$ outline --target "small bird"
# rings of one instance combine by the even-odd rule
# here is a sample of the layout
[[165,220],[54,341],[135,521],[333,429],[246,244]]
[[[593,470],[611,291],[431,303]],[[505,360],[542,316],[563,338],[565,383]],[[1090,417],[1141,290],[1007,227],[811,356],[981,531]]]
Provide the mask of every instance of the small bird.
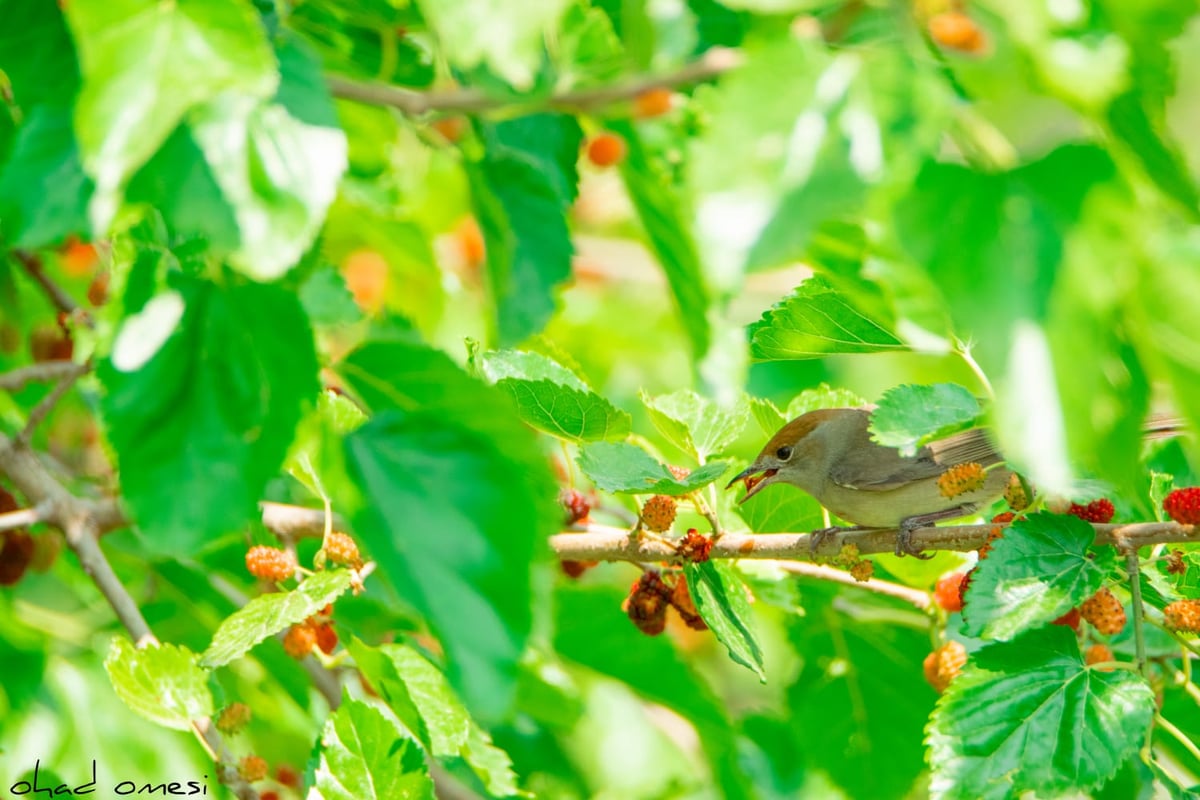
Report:
[[[817,409],[788,422],[769,440],[752,464],[727,484],[727,489],[742,480],[749,489],[740,502],[744,502],[769,485],[783,482],[803,489],[833,514],[861,528],[899,529],[895,553],[925,557],[911,547],[912,531],[936,522],[971,515],[1003,494],[1012,473],[1002,465],[1004,460],[981,429],[967,430],[919,448],[914,456],[902,456],[899,450],[873,442],[868,429],[872,407]],[[988,471],[981,488],[946,498],[937,481],[950,467],[975,462]],[[814,552],[826,536],[843,529],[829,528],[813,532],[811,546]]]

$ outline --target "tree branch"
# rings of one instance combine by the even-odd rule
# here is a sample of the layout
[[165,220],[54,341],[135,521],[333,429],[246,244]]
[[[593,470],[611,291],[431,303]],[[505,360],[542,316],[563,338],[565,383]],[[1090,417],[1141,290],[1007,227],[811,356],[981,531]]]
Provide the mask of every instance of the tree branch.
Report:
[[[563,532],[550,538],[551,547],[560,559],[586,561],[629,560],[643,562],[663,561],[677,563],[682,560],[669,544],[646,537],[632,537],[628,530],[592,524],[586,526],[579,532]],[[739,534],[728,533],[714,541],[710,557],[730,559],[766,559],[811,561],[809,533]],[[1127,524],[1094,524],[1096,543],[1136,548],[1159,543],[1200,542],[1200,533],[1195,526],[1168,522]],[[922,550],[970,551],[982,546],[996,523],[921,528],[913,532],[912,544]],[[818,548],[818,556],[836,556],[844,544],[855,545],[861,554],[893,553],[895,548],[897,531],[884,529],[833,533]]]
[[[303,538],[315,538],[324,536],[325,510],[284,504],[263,500],[259,504],[262,514],[262,524],[269,530],[282,538],[298,539]],[[334,513],[332,523],[335,530],[345,529],[345,521],[338,515]]]
[[17,441],[27,445],[31,440],[35,429],[49,414],[66,393],[84,373],[90,369],[90,364],[79,365],[80,369],[66,373],[29,413],[24,428],[17,437]]
[[[613,85],[565,91],[545,98],[530,98],[528,106],[566,111],[585,111],[632,99],[651,89],[676,87],[706,81],[738,67],[743,59],[738,51],[720,47],[709,49],[697,60],[671,73],[641,76]],[[420,115],[431,111],[477,113],[521,105],[525,101],[493,97],[474,89],[460,89],[436,91],[419,91],[390,85],[358,81],[331,75],[327,80],[330,90],[335,97],[376,105],[390,106],[410,115]]]
[[837,583],[900,599],[922,611],[928,611],[932,605],[932,595],[928,592],[881,579],[871,578],[866,581],[858,581],[849,572],[831,566],[798,561],[780,561],[778,565],[782,570],[790,574]]
[[[0,435],[0,474],[6,477],[27,500],[35,504],[43,521],[59,528],[64,534],[68,546],[75,554],[81,565],[113,609],[118,619],[139,646],[158,642],[133,598],[120,582],[99,545],[100,519],[110,512],[105,506],[73,495],[49,473],[33,451],[24,443]],[[195,721],[207,748],[218,756],[216,768],[220,780],[241,800],[258,800],[258,792],[240,776],[226,750],[219,734],[207,718]]]

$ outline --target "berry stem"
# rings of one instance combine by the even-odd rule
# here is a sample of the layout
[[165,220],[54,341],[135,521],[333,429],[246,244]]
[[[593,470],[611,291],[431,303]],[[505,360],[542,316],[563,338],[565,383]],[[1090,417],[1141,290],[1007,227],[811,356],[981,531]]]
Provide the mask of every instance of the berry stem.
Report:
[[1155,725],[1169,734],[1174,738],[1195,758],[1200,762],[1200,748],[1185,734],[1177,727],[1160,714],[1155,714]]
[[1130,580],[1130,587],[1132,598],[1132,609],[1137,670],[1148,679],[1148,663],[1146,655],[1146,648],[1144,628],[1144,622],[1145,616],[1140,583],[1140,573],[1139,556],[1136,548],[1131,548],[1126,555],[1126,567]]

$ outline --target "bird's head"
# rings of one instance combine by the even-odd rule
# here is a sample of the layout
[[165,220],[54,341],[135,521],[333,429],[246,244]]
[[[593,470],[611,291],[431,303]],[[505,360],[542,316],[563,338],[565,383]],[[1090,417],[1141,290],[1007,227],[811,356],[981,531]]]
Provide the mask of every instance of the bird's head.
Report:
[[766,444],[752,463],[728,483],[727,489],[739,482],[745,482],[747,492],[740,502],[744,502],[767,486],[776,483],[788,483],[812,493],[819,488],[827,474],[830,436],[847,421],[846,414],[857,412],[853,409],[819,409],[800,416],[783,426]]

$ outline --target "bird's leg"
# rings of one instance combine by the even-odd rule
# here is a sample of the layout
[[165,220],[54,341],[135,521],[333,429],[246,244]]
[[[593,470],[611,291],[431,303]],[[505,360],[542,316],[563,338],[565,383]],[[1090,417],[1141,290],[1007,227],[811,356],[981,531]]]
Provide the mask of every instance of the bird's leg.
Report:
[[911,539],[914,531],[939,521],[958,518],[971,514],[977,509],[977,504],[965,504],[940,511],[907,517],[901,520],[895,546],[895,555],[899,556],[910,555],[920,559],[927,560],[933,557],[913,548]]
[[844,527],[832,526],[816,530],[813,530],[810,534],[809,551],[810,549],[810,558],[816,559],[818,550],[824,542],[832,535],[839,533],[852,532],[867,529],[860,526]]

